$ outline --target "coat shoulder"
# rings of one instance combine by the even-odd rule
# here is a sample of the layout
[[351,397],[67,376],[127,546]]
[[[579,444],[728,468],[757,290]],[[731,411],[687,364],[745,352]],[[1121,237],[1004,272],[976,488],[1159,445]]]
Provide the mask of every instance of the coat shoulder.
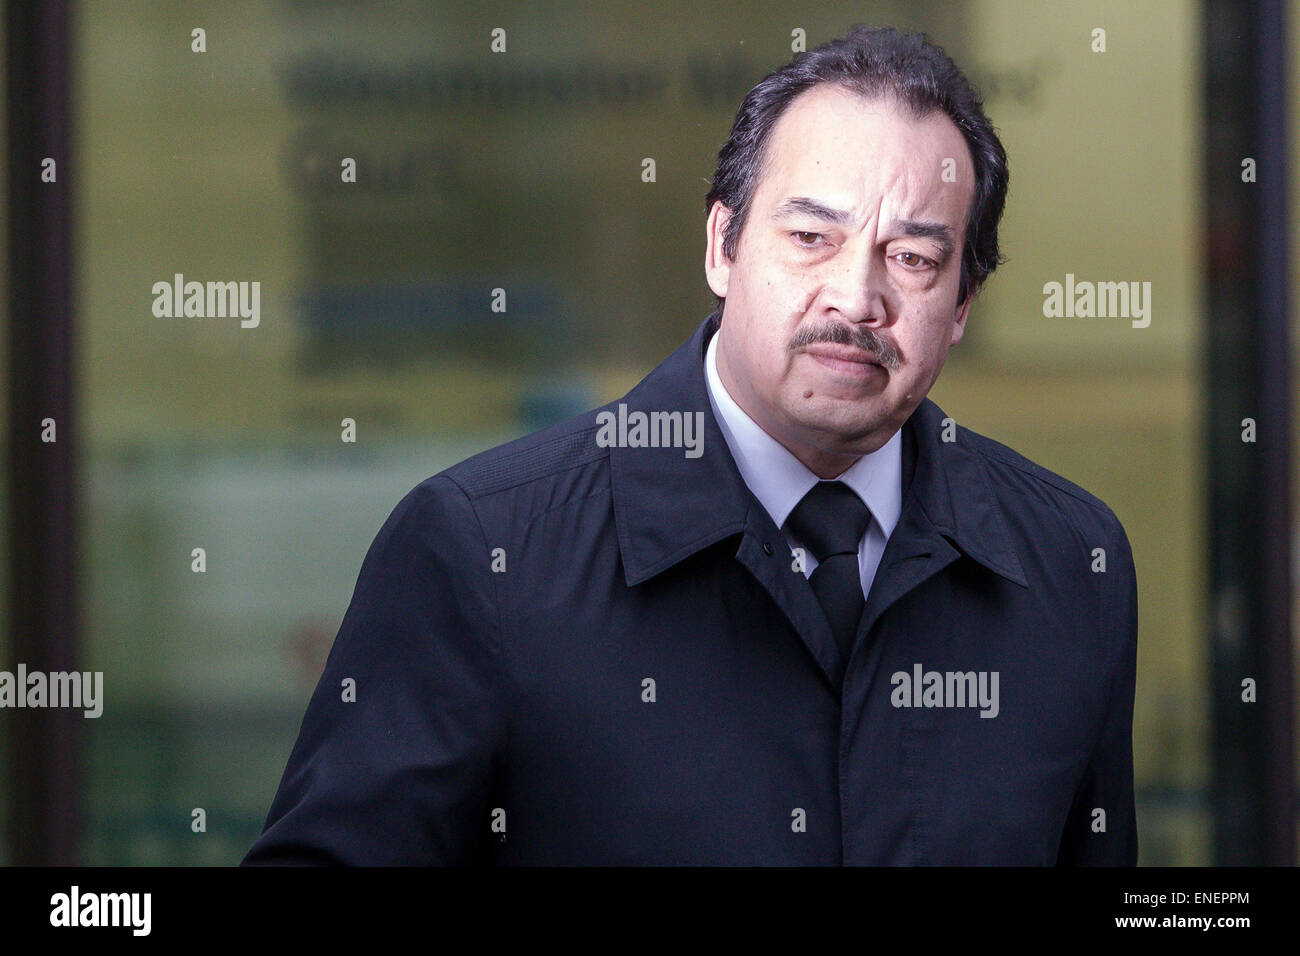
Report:
[[565,492],[599,483],[610,450],[595,440],[599,430],[594,409],[478,453],[448,468],[429,479],[446,478],[455,483],[471,502],[480,503],[489,497],[500,496],[501,500],[537,498],[540,491],[545,490],[544,498],[554,505],[558,496],[567,497]]
[[1106,533],[1125,535],[1123,527],[1115,513],[1104,501],[1080,486],[997,441],[963,426],[958,426],[959,438],[983,460],[987,473],[1001,495],[1009,496],[1022,507],[1030,509],[1047,508],[1057,513],[1069,516],[1080,530],[1098,529]]

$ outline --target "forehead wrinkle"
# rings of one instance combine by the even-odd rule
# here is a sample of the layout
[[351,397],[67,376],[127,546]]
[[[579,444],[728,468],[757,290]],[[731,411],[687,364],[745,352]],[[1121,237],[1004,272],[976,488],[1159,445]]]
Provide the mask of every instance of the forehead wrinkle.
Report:
[[[904,168],[903,183],[898,194],[898,210],[889,221],[889,225],[908,237],[932,238],[950,254],[955,250],[955,239],[963,227],[970,200],[969,196],[964,197],[958,209],[951,211],[956,213],[956,220],[950,221],[948,216],[950,196],[947,187],[953,185],[943,182],[937,172],[928,176],[914,166]],[[946,231],[946,236],[937,235]]]

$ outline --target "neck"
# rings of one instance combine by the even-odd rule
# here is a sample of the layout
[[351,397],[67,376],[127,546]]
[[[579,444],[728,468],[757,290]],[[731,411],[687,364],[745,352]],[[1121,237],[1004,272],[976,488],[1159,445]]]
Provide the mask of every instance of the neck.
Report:
[[830,452],[812,445],[798,441],[775,432],[766,425],[759,423],[765,430],[820,479],[826,480],[838,478],[862,457],[860,454],[849,454]]

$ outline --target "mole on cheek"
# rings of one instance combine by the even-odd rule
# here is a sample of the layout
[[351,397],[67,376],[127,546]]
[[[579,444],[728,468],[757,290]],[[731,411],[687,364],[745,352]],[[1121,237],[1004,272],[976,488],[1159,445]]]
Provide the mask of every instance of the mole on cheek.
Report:
[[809,389],[810,390],[806,390],[803,396],[805,399],[809,399],[814,396],[813,390]]

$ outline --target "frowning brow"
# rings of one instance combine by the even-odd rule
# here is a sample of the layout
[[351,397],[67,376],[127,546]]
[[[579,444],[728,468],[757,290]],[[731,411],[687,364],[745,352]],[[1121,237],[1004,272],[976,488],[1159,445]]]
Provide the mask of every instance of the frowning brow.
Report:
[[[786,199],[777,206],[772,215],[774,222],[801,215],[838,225],[850,224],[854,218],[851,212],[830,207],[812,198],[799,196]],[[895,227],[906,237],[930,239],[938,245],[944,258],[950,257],[956,249],[956,240],[951,228],[943,223],[927,220],[906,219],[895,222]]]

